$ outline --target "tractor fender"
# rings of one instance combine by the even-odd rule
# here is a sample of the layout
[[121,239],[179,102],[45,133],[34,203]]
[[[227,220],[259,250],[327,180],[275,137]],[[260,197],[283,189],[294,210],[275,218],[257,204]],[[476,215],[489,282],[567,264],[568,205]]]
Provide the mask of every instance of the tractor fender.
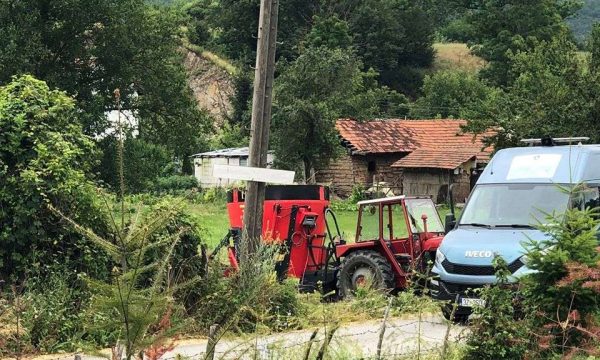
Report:
[[422,250],[423,251],[436,251],[437,249],[440,245],[443,239],[443,236],[436,236],[423,241]]
[[339,245],[335,247],[336,257],[339,258],[344,257],[354,251],[364,249],[375,249],[379,244],[375,241],[363,241],[361,242]]

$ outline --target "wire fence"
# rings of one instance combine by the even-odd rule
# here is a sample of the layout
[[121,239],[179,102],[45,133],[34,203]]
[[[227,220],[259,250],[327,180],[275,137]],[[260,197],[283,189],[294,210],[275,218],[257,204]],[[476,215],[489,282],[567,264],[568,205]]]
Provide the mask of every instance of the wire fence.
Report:
[[[392,319],[386,323],[381,354],[377,357],[374,345],[381,334],[382,328],[382,323],[370,322],[366,324],[350,324],[338,328],[333,324],[328,324],[313,330],[318,332],[316,337],[311,337],[313,331],[308,330],[233,340],[224,340],[218,343],[214,353],[216,359],[288,359],[297,357],[290,355],[304,353],[309,346],[316,353],[323,344],[331,330],[335,332],[326,350],[336,352],[340,349],[359,352],[365,350],[358,358],[396,359],[412,355],[429,353],[442,350],[446,342],[461,342],[467,328],[437,319],[403,320]],[[162,356],[159,360],[204,360],[206,356],[206,341],[199,341],[198,343],[177,345],[175,349]],[[42,360],[85,360],[106,359],[100,356],[76,355],[65,355],[55,357],[43,357]],[[436,331],[437,337],[429,334],[432,329]]]

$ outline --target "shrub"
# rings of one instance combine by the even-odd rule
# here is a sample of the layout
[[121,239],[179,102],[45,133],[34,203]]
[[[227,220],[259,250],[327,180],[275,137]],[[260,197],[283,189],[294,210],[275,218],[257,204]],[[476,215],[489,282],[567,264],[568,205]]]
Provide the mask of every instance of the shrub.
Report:
[[[571,357],[579,353],[597,354],[596,347],[600,338],[598,318],[600,311],[598,278],[600,274],[600,255],[597,236],[600,223],[597,209],[587,208],[583,210],[574,209],[566,211],[563,215],[553,215],[549,224],[540,227],[549,236],[549,240],[538,242],[533,241],[529,242],[527,251],[528,267],[536,271],[524,280],[525,297],[530,311],[536,314],[531,323],[538,338],[535,357],[550,356],[556,353]],[[586,189],[577,188],[572,193],[572,198],[577,199],[579,192]]]
[[226,189],[218,187],[207,188],[203,193],[203,199],[202,197],[203,202],[208,203],[220,203],[225,201],[227,192]]
[[426,76],[423,85],[423,96],[415,102],[410,115],[415,118],[445,118],[452,117],[456,118],[461,117],[463,109],[470,105],[483,101],[490,96],[491,89],[478,79],[476,74],[465,71],[449,70],[445,70]]
[[261,328],[266,328],[270,330],[279,330],[299,327],[298,316],[304,309],[298,300],[297,287],[297,280],[278,282],[276,277],[274,255],[279,250],[275,246],[262,246],[246,262],[242,262],[240,271],[232,273],[227,277],[222,276],[224,270],[220,265],[212,266],[208,277],[198,285],[203,296],[199,301],[199,305],[194,316],[200,328],[205,329],[214,324],[219,324],[222,332],[231,329],[243,332],[253,332]]
[[[180,308],[174,301],[181,287],[197,281],[197,275],[204,266],[195,262],[198,244],[182,249],[179,253],[187,258],[180,261],[174,257],[178,245],[182,239],[196,240],[193,229],[178,221],[183,208],[182,204],[166,200],[147,210],[140,205],[128,211],[123,194],[120,195],[119,212],[110,207],[111,212],[119,214],[119,221],[113,221],[110,236],[102,237],[89,228],[85,228],[52,207],[53,211],[64,219],[73,228],[106,250],[115,264],[110,282],[88,279],[92,294],[89,311],[89,315],[104,314],[95,324],[96,328],[90,330],[118,333],[118,340],[114,346],[115,351],[123,351],[128,360],[173,334],[170,325],[166,326],[163,322],[171,323],[171,317]],[[177,269],[177,273],[172,274],[170,269]]]
[[475,307],[474,312],[475,318],[472,329],[467,341],[467,349],[464,359],[488,359],[492,360],[499,359],[521,359],[525,353],[528,333],[524,320],[518,320],[514,300],[516,294],[510,289],[508,278],[511,274],[506,262],[503,258],[496,256],[493,263],[496,270],[497,284],[485,288],[478,291],[481,297],[486,303],[484,307]]
[[[138,193],[150,190],[153,190],[159,178],[172,175],[175,171],[172,166],[173,158],[169,152],[162,146],[146,142],[140,139],[129,137],[124,142],[124,179],[128,193]],[[99,168],[100,178],[114,189],[119,189],[119,175],[117,169],[117,147],[118,140],[111,136],[104,139],[100,142],[100,146],[103,151],[103,157]]]
[[60,219],[47,209],[46,204],[52,203],[63,212],[86,226],[94,223],[99,233],[106,233],[107,217],[100,206],[94,185],[84,175],[90,170],[95,150],[93,140],[83,134],[73,100],[62,92],[50,90],[46,84],[29,76],[23,76],[0,88],[0,180],[0,270],[0,279],[14,279],[20,277],[34,264],[51,264],[58,260],[70,269],[76,269],[97,278],[107,278],[110,261],[104,252],[76,232],[56,225]]
[[459,18],[449,22],[448,24],[439,30],[441,37],[446,41],[452,42],[467,43],[471,41],[475,36],[473,26],[467,22],[465,18]]
[[82,312],[87,305],[90,294],[85,288],[82,280],[75,274],[67,269],[57,267],[50,271],[48,276],[43,277],[39,275],[31,274],[26,286],[22,301],[26,304],[23,313],[23,325],[27,332],[27,339],[32,348],[42,352],[53,353],[72,350],[76,347],[83,328],[84,322]]
[[198,180],[194,176],[178,175],[172,175],[167,177],[160,177],[156,179],[155,184],[155,190],[159,193],[175,193],[188,190],[197,189],[199,185]]

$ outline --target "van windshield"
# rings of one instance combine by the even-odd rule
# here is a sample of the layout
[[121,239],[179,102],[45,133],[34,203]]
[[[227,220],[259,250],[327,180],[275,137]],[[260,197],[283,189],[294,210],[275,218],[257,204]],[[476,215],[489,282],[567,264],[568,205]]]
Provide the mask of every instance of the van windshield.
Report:
[[463,212],[459,225],[483,227],[500,227],[529,228],[547,222],[547,215],[554,212],[561,213],[565,211],[569,203],[569,195],[561,191],[556,185],[550,184],[492,184],[477,186],[471,195],[467,205]]

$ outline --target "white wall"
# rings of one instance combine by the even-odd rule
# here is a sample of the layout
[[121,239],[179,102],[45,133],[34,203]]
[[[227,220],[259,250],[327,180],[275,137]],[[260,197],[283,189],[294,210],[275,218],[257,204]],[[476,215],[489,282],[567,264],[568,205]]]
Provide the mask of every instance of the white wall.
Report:
[[[214,178],[212,173],[213,171],[213,165],[217,164],[222,165],[240,166],[240,159],[245,167],[247,164],[247,158],[242,159],[238,157],[213,157],[211,158],[194,158],[194,175],[198,180],[202,187],[214,187],[223,186],[223,187],[235,184],[238,181],[234,180]],[[267,160],[268,164],[273,162],[273,154],[268,154]]]
[[214,158],[198,158],[194,159],[195,175],[202,187],[207,187],[228,186],[236,182],[229,179],[221,179],[213,177],[213,165],[217,164],[222,165],[240,166],[240,158],[235,157],[235,158],[216,157]]

